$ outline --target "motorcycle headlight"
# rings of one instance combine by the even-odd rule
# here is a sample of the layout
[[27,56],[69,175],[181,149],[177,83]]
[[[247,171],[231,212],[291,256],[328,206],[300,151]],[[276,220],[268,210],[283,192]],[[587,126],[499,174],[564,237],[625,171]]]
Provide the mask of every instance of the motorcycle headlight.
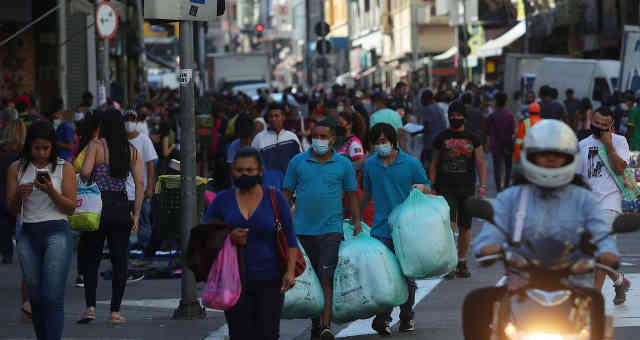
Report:
[[568,340],[568,339],[561,335],[555,334],[536,333],[534,333],[536,334],[531,334],[527,335],[524,339],[529,340]]

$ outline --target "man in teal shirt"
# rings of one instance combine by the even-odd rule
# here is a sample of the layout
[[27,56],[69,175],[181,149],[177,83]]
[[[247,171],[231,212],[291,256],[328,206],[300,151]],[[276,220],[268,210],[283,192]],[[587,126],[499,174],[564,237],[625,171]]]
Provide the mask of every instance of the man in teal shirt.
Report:
[[[364,191],[361,202],[361,209],[365,208],[369,201],[373,198],[375,210],[371,235],[381,241],[393,252],[394,248],[388,223],[388,218],[394,208],[404,202],[413,188],[417,188],[424,193],[430,193],[431,184],[420,161],[398,149],[396,131],[391,125],[384,123],[378,123],[372,129],[369,135],[374,145],[376,154],[367,160],[364,167],[363,186]],[[407,278],[409,296],[407,300],[401,307],[399,331],[404,332],[415,331],[413,307],[415,299],[416,285],[415,280]],[[391,335],[390,322],[391,309],[377,315],[372,324],[372,328],[381,335]]]
[[640,108],[637,104],[630,109],[629,115],[629,120],[627,124],[628,128],[626,137],[629,143],[630,151],[640,151]]
[[342,198],[346,191],[349,200],[356,234],[362,230],[360,223],[360,212],[356,193],[357,187],[355,172],[350,160],[339,154],[333,148],[336,138],[335,127],[326,121],[321,121],[312,130],[312,147],[307,152],[299,154],[292,159],[287,169],[283,185],[285,195],[293,205],[293,193],[296,192],[295,211],[293,217],[298,238],[321,282],[325,298],[324,310],[321,318],[312,320],[312,337],[324,340],[331,340],[335,337],[330,329],[333,293],[333,276],[337,264],[340,243],[343,239],[342,224],[343,219]]

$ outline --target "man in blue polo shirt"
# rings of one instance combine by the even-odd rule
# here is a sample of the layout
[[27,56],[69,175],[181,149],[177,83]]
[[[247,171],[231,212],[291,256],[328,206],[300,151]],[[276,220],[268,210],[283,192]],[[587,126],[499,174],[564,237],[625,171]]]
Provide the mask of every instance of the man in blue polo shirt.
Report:
[[[393,252],[394,247],[388,222],[388,218],[394,208],[404,202],[413,188],[417,188],[424,193],[430,193],[431,184],[420,161],[399,150],[396,131],[391,125],[384,123],[377,123],[371,130],[369,135],[374,145],[376,155],[371,157],[365,162],[363,180],[363,193],[361,203],[361,209],[365,208],[369,201],[373,198],[375,210],[372,231],[372,236],[381,241]],[[407,278],[409,296],[407,300],[401,307],[399,332],[409,332],[415,330],[414,314],[413,308],[417,286],[415,280]],[[371,326],[378,334],[387,336],[391,335],[390,323],[392,310],[377,314]]]
[[343,214],[342,203],[343,192],[346,192],[350,203],[356,235],[361,231],[359,208],[356,192],[357,184],[354,170],[350,160],[338,154],[333,148],[336,139],[335,127],[324,120],[315,126],[312,132],[312,148],[306,152],[299,154],[292,159],[287,169],[284,181],[284,194],[293,205],[293,193],[296,193],[294,220],[298,237],[308,257],[322,284],[325,300],[324,310],[321,318],[312,320],[312,338],[319,338],[323,340],[333,340],[335,336],[330,329],[333,291],[333,276],[338,260],[339,244],[343,240],[342,227]]

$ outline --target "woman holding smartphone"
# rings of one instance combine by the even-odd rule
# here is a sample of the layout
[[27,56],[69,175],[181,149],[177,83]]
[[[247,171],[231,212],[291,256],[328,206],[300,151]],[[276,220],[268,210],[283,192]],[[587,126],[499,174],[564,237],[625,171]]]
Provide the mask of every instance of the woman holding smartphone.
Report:
[[30,299],[33,324],[38,339],[61,339],[63,329],[65,284],[70,269],[73,249],[72,233],[67,220],[76,208],[76,185],[75,174],[72,165],[57,157],[55,132],[50,122],[39,121],[32,124],[28,130],[24,147],[19,159],[9,167],[7,181],[7,210],[23,220],[22,228],[17,238],[17,251]]

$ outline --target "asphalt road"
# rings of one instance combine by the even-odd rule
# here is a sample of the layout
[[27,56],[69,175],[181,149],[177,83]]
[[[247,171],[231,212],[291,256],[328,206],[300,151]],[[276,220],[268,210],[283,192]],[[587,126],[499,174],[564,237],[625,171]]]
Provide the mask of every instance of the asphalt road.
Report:
[[[177,306],[180,293],[180,279],[145,280],[128,285],[125,294],[122,311],[129,321],[126,325],[112,326],[107,321],[111,289],[109,281],[99,279],[97,320],[89,325],[79,325],[74,322],[80,319],[84,310],[84,289],[73,287],[73,274],[69,279],[65,303],[65,339],[182,339],[225,339],[225,322],[222,312],[209,311],[207,320],[189,321],[178,321],[169,319]],[[473,276],[469,279],[458,279],[450,281],[429,280],[419,282],[418,300],[415,307],[417,332],[407,334],[394,333],[392,339],[416,339],[445,340],[462,339],[461,322],[461,306],[465,295],[471,290],[479,287],[496,285],[503,276],[502,267],[480,268],[471,260],[470,266]],[[623,271],[633,280],[626,305],[615,307],[611,304],[613,290],[609,281],[605,286],[608,313],[615,317],[615,340],[635,340],[640,327],[640,250],[640,233],[630,235],[620,235],[617,240],[623,256]],[[20,322],[20,270],[14,260],[14,265],[0,265],[0,302],[0,334],[0,339],[35,339],[32,325]],[[352,339],[379,339],[378,335],[371,334],[370,321],[363,320],[343,325],[333,325],[338,337]],[[309,339],[310,322],[306,320],[283,320],[281,324],[281,339]],[[478,233],[480,225],[476,220],[473,230]],[[103,261],[103,268],[109,267],[108,261]],[[493,180],[488,180],[490,192]]]

